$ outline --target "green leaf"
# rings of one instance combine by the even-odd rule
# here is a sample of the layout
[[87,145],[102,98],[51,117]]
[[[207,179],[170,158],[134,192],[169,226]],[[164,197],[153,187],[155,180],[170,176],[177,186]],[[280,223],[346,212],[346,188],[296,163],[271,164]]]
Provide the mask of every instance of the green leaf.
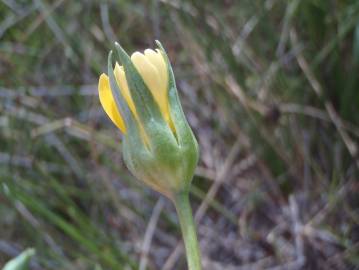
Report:
[[10,261],[4,266],[2,270],[25,270],[30,268],[28,268],[30,261],[31,257],[35,255],[35,250],[32,248],[28,248],[16,257]]

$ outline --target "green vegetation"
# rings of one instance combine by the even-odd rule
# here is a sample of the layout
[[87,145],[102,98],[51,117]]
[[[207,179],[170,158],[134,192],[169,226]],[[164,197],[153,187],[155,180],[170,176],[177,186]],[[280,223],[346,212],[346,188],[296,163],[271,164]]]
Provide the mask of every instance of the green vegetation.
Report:
[[195,176],[192,192],[193,206],[198,226],[204,269],[237,269],[241,266],[262,269],[277,267],[284,269],[353,269],[359,262],[358,212],[359,120],[359,2],[355,0],[252,0],[196,1],[192,0],[114,1],[85,1],[47,0],[19,1],[5,0],[0,3],[0,267],[27,248],[37,250],[29,269],[186,269],[180,230],[174,207],[158,194],[146,188],[130,175],[121,158],[119,132],[108,119],[100,106],[97,94],[97,83],[100,73],[106,71],[107,54],[117,39],[129,52],[155,46],[154,40],[159,39],[166,49],[172,62],[183,107],[200,145],[200,165]]

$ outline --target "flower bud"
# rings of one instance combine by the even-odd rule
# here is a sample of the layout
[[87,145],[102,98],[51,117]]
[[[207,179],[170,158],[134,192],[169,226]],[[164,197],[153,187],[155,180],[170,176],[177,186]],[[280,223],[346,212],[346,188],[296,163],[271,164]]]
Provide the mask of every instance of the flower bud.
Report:
[[136,52],[129,56],[118,43],[115,43],[118,59],[122,65],[121,67],[117,62],[113,68],[113,52],[109,52],[108,63],[108,75],[102,74],[99,80],[99,96],[102,106],[109,117],[120,130],[122,134],[122,148],[124,160],[129,170],[140,180],[144,182],[154,189],[172,199],[175,194],[188,191],[198,159],[198,145],[184,114],[179,99],[172,69],[167,56],[161,44],[157,40],[158,49],[154,50],[148,49],[142,53]]

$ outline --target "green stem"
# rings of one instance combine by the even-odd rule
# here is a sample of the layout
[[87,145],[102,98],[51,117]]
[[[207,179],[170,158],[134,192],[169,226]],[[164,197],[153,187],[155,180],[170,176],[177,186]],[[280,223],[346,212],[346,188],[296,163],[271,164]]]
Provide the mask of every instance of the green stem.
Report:
[[196,231],[191,208],[189,200],[189,192],[183,192],[175,195],[174,201],[180,223],[185,246],[188,268],[190,270],[202,270],[201,263],[200,252],[197,238]]

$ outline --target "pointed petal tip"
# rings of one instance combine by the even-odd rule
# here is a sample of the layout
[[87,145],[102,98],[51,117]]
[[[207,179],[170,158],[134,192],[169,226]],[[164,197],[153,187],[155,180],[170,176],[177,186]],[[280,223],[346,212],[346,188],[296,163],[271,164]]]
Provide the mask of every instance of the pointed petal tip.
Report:
[[108,77],[106,73],[101,73],[100,78],[99,76],[99,80],[103,80],[103,78],[107,78]]

